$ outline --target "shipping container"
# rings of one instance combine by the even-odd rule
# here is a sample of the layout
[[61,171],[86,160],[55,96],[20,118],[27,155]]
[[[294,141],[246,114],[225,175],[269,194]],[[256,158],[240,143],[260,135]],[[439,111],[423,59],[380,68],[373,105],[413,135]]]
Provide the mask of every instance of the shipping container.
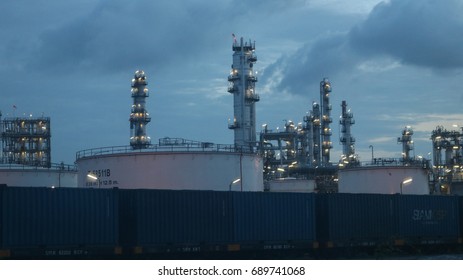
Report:
[[269,245],[273,244],[278,245],[305,243],[311,243],[316,241],[315,228],[315,195],[311,193],[278,193],[256,192],[233,192],[234,230],[234,237],[236,242],[240,244],[258,244]]
[[317,194],[317,237],[321,243],[321,246],[344,246],[373,245],[391,242],[395,235],[397,227],[395,216],[394,201],[395,195],[369,194],[349,194],[340,193],[336,194]]
[[[2,208],[3,202],[3,194],[4,190],[6,187],[6,185],[2,184],[0,184],[0,251],[3,247],[4,249],[3,238],[3,206]],[[0,258],[2,254],[0,252]]]
[[459,213],[458,224],[460,232],[460,236],[459,243],[463,243],[463,220],[462,222],[463,216],[463,196],[458,196],[459,209]]
[[397,202],[398,220],[399,230],[398,235],[407,243],[430,243],[453,242],[457,242],[460,236],[460,231],[459,198],[455,196],[410,195],[396,195]]
[[3,196],[1,205],[3,222],[2,233],[3,247],[8,249],[23,248],[79,248],[116,246],[118,242],[118,207],[117,190],[107,189],[81,189],[25,187],[20,188],[6,187],[3,191]]
[[152,190],[120,190],[120,226],[121,244],[128,246],[132,245],[138,247],[159,248],[167,246],[176,246],[180,248],[184,246],[203,246],[223,244],[232,239],[232,224],[230,196],[230,192],[200,191]]

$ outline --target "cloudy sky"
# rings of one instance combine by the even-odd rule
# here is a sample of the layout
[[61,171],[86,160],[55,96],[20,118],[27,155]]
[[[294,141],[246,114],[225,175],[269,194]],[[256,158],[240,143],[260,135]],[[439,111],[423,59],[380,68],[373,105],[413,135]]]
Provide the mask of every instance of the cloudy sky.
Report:
[[319,81],[326,76],[332,83],[333,151],[332,160],[338,161],[340,154],[338,117],[341,111],[341,101],[346,100],[356,121],[352,131],[356,139],[356,151],[363,161],[371,157],[370,144],[374,147],[375,157],[400,157],[401,147],[396,141],[407,124],[414,130],[415,154],[426,156],[431,150],[430,133],[438,124],[452,130],[454,124],[463,126],[463,3],[459,0],[359,0],[353,1],[331,0],[246,0],[211,1],[85,0],[73,1],[47,0],[27,1],[0,1],[0,109],[5,117],[28,115],[52,117],[52,162],[73,163],[78,150],[107,146],[129,144],[130,83],[135,71],[142,68],[147,75],[151,94],[146,103],[152,119],[146,130],[153,141],[166,136],[226,144],[233,144],[233,133],[227,127],[228,119],[233,117],[232,95],[227,92],[227,79],[232,61],[232,33],[256,42],[258,81],[256,90],[262,100],[256,104],[258,129],[265,123],[271,128],[283,127],[286,119],[299,123],[311,108],[312,102],[319,100]]

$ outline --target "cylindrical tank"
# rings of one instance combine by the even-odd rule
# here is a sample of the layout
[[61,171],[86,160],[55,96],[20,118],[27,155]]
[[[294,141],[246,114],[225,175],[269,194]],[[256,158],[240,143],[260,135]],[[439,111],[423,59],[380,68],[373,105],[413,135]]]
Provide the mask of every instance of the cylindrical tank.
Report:
[[126,189],[163,189],[186,190],[247,191],[263,191],[263,162],[260,156],[253,154],[230,152],[190,152],[186,151],[172,152],[149,151],[145,152],[112,153],[101,155],[93,155],[77,158],[78,172],[78,187],[108,188],[115,187]]
[[365,193],[388,194],[394,194],[398,193],[409,194],[429,194],[427,170],[418,166],[367,166],[363,167],[349,168],[339,170],[338,175],[339,180],[338,185],[338,191],[341,193]]
[[5,167],[0,168],[0,185],[4,184],[8,186],[23,187],[77,187],[77,173],[75,170],[59,169],[37,168],[22,166],[16,167]]

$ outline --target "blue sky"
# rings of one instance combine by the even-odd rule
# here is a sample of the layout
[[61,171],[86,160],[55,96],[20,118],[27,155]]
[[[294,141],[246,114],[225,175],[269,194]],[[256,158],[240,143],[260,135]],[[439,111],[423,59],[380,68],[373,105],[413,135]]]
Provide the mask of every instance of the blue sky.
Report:
[[98,147],[129,144],[130,82],[136,69],[144,70],[148,78],[150,94],[146,104],[152,120],[146,129],[154,144],[158,138],[169,136],[225,144],[233,143],[233,133],[227,127],[228,119],[233,117],[232,95],[227,92],[227,79],[232,61],[232,33],[256,42],[258,82],[255,88],[261,99],[256,105],[258,124],[268,124],[269,128],[284,127],[284,120],[301,121],[313,102],[319,100],[319,81],[326,76],[332,83],[333,151],[331,159],[337,161],[340,155],[338,118],[341,112],[340,102],[345,99],[357,122],[352,129],[356,141],[356,151],[363,161],[371,157],[369,146],[373,144],[376,157],[400,157],[401,147],[396,141],[407,124],[414,130],[415,154],[426,156],[431,150],[430,133],[438,124],[453,130],[452,124],[463,125],[463,96],[461,83],[463,75],[463,2],[455,0],[396,0],[386,1],[370,0],[348,1],[335,0],[251,1],[172,1],[124,0],[34,1],[17,0],[0,2],[0,74],[1,96],[0,109],[5,117],[34,114],[52,117],[52,162],[74,163],[76,151]]

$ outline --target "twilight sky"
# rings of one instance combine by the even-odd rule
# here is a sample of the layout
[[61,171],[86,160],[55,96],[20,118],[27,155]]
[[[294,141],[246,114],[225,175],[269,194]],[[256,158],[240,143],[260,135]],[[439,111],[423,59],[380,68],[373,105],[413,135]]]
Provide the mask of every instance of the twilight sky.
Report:
[[341,101],[346,100],[356,122],[352,129],[357,153],[364,162],[371,157],[370,145],[374,146],[375,157],[401,157],[401,147],[396,141],[407,124],[414,130],[415,154],[427,157],[432,148],[430,138],[431,132],[439,124],[450,130],[463,123],[463,2],[459,0],[357,0],[353,1],[331,0],[237,0],[217,1],[81,0],[77,1],[33,0],[0,1],[0,74],[1,96],[0,109],[5,117],[28,115],[51,117],[52,141],[52,161],[72,164],[78,150],[100,147],[129,144],[129,117],[131,106],[130,82],[136,69],[144,70],[148,78],[150,94],[146,104],[153,121],[146,127],[153,143],[165,136],[227,144],[233,143],[233,132],[227,128],[228,118],[233,118],[233,97],[227,90],[229,73],[232,62],[232,34],[256,42],[258,81],[256,88],[261,100],[256,104],[258,131],[265,122],[270,129],[283,128],[286,119],[298,123],[319,99],[319,83],[323,77],[328,77],[332,84],[333,150],[331,158],[335,163],[340,157],[338,118],[341,112]]

